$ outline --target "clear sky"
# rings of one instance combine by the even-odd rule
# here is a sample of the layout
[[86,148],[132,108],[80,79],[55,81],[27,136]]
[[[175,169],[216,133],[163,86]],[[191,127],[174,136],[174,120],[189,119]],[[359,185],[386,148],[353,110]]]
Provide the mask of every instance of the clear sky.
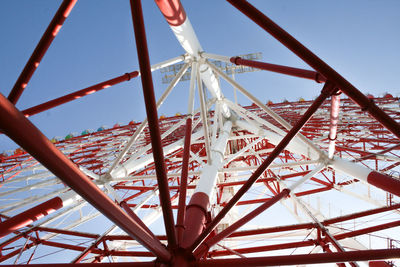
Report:
[[[386,91],[398,96],[400,76],[400,29],[400,0],[338,0],[332,1],[310,0],[267,0],[250,1],[272,19],[334,68],[363,92],[382,96]],[[16,106],[22,110],[49,100],[138,69],[130,9],[128,0],[80,0],[76,5],[48,51]],[[230,56],[258,52],[263,52],[262,61],[304,68],[308,68],[303,62],[224,0],[181,0],[201,43],[206,52]],[[142,121],[145,115],[140,79],[132,80],[31,117],[30,120],[50,138],[57,136],[63,137],[72,132],[80,133],[84,129],[97,129],[100,125],[112,126],[117,122],[125,124],[131,120]],[[53,0],[2,0],[0,4],[0,92],[7,96],[61,2]],[[286,99],[293,101],[300,98],[311,99],[317,95],[322,85],[305,80],[264,72],[236,75],[238,82],[261,99],[277,102]],[[150,0],[143,0],[143,6],[151,60],[152,65],[184,53],[154,2]],[[159,114],[172,115],[177,112],[186,113],[186,98],[189,82],[181,82],[161,109]],[[161,83],[161,74],[154,73],[154,83],[157,96],[167,87]],[[0,152],[17,146],[3,135],[0,139]],[[223,83],[223,93],[228,97],[232,96],[232,89]],[[239,102],[246,106],[251,102],[241,97]]]

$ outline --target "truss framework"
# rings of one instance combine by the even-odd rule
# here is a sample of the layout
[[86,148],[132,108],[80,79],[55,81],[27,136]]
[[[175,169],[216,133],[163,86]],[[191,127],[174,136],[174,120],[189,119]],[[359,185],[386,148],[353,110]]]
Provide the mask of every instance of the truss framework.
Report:
[[[398,173],[399,157],[399,99],[388,95],[381,98],[372,98],[364,95],[314,54],[246,1],[228,1],[310,65],[314,71],[243,59],[204,53],[180,1],[155,1],[187,54],[150,66],[140,0],[130,0],[140,69],[20,112],[15,106],[48,47],[76,2],[64,0],[7,99],[0,94],[0,129],[24,149],[15,155],[3,155],[1,159],[2,179],[0,184],[1,210],[0,236],[1,262],[16,264],[23,259],[28,265],[42,247],[63,249],[71,258],[71,263],[100,263],[104,265],[155,266],[164,264],[174,266],[246,265],[251,266],[284,264],[288,265],[326,263],[357,266],[362,262],[371,261],[389,265],[389,261],[400,257],[399,238],[393,228],[400,226],[399,211],[400,182]],[[140,76],[142,83],[148,119],[141,123],[134,123],[51,143],[26,117],[116,84]],[[264,103],[213,64],[212,59],[312,80],[323,84],[321,93],[314,101]],[[157,110],[189,68],[191,69],[187,115],[159,119]],[[179,62],[184,64],[157,102],[155,98],[151,72]],[[243,107],[225,98],[218,79],[223,79],[253,102],[251,106]],[[324,203],[333,199],[337,201],[355,201],[359,208],[339,211],[331,210]],[[163,222],[163,229],[150,224],[154,222]],[[194,109],[194,98],[200,102],[199,110]],[[265,215],[272,210],[277,214],[271,218]],[[138,262],[112,263],[125,259]],[[207,98],[203,91],[207,89],[212,97]],[[104,223],[104,216],[112,223]]]

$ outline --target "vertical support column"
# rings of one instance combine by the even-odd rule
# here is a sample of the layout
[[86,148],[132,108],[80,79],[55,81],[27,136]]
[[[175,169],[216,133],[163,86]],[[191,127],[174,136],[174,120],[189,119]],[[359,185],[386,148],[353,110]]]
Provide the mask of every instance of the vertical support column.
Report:
[[0,223],[0,238],[5,236],[32,223],[33,222],[63,207],[63,201],[60,197],[56,197],[25,211],[6,220]]
[[164,221],[169,247],[175,247],[177,245],[175,233],[174,220],[173,216],[168,183],[160,133],[158,117],[154,92],[152,77],[145,30],[142,11],[141,2],[140,0],[131,0],[130,2],[138,57],[139,61],[142,84],[148,122],[150,133],[157,178],[159,189],[160,204],[162,207]]
[[64,0],[60,6],[56,13],[42,37],[20,75],[10,93],[8,97],[9,101],[15,105],[23,92],[29,81],[32,76],[39,65],[41,60],[65,21],[77,1],[78,0]]

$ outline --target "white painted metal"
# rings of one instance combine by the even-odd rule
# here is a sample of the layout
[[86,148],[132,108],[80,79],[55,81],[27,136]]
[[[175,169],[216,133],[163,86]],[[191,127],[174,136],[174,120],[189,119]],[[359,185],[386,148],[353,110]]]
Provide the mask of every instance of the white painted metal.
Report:
[[196,192],[202,192],[211,198],[214,194],[213,193],[217,180],[218,174],[219,169],[223,167],[224,158],[226,146],[231,130],[232,126],[232,122],[228,120],[225,122],[223,127],[219,134],[219,137],[217,141],[211,148],[211,164],[205,166],[202,171],[200,178],[196,187]]

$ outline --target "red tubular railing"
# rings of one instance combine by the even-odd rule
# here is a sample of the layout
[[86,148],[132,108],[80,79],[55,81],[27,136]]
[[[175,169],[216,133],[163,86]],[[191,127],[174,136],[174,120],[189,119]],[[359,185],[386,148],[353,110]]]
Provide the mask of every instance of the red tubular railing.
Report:
[[43,217],[63,207],[63,202],[61,198],[56,197],[27,210],[4,221],[0,223],[0,238],[22,228]]
[[35,106],[24,110],[21,112],[27,117],[28,117],[39,113],[55,107],[71,101],[93,93],[104,89],[122,82],[127,81],[138,76],[140,72],[134,71],[109,80],[105,81],[69,94],[63,96],[49,101]]
[[42,37],[17,80],[8,97],[9,101],[16,104],[32,76],[39,65],[41,60],[65,21],[77,1],[78,0],[64,0],[60,6],[56,13]]
[[314,264],[321,263],[333,263],[340,262],[378,260],[396,258],[400,258],[400,249],[382,249],[378,250],[370,250],[329,253],[308,254],[292,255],[276,256],[264,257],[244,258],[236,259],[208,259],[199,261],[197,266],[201,267],[214,266],[227,266],[232,267],[255,266],[265,266],[288,265]]
[[318,83],[322,83],[326,82],[326,78],[319,73],[314,71],[291,67],[280,65],[262,62],[243,59],[239,57],[233,57],[229,60],[233,63],[237,65],[242,65],[256,68],[269,71],[283,74],[296,77],[313,80]]

